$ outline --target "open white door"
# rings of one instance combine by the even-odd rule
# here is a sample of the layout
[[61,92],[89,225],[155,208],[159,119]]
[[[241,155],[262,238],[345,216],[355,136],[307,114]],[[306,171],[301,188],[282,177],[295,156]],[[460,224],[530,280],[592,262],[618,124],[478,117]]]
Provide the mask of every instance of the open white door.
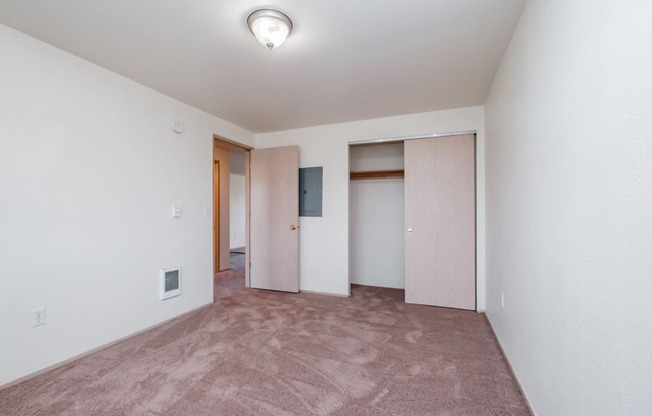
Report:
[[435,138],[409,140],[405,142],[405,222],[406,228],[405,251],[405,302],[412,303],[474,310],[476,305],[475,254],[475,185],[474,136],[470,134]]
[[299,153],[298,146],[272,148],[251,150],[250,156],[250,287],[255,288],[291,292],[299,292],[299,245],[298,212],[299,208],[298,193]]

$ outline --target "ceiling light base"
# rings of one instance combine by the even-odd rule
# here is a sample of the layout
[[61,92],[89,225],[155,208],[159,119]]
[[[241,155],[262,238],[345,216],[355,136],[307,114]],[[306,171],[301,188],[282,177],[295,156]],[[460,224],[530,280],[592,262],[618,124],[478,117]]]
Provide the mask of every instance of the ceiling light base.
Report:
[[260,9],[251,13],[247,19],[247,23],[250,29],[260,44],[271,50],[281,45],[285,40],[292,30],[293,26],[291,19],[286,15],[280,11],[269,9]]

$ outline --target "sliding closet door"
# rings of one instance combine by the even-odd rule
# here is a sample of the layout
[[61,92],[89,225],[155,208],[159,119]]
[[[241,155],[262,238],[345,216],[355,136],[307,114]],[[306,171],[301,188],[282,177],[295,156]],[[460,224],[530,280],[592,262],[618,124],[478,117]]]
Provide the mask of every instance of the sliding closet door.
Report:
[[406,273],[405,278],[405,302],[412,303],[475,310],[476,305],[475,256],[475,188],[474,135],[459,135],[436,138],[409,140],[405,142],[405,223],[406,227],[405,254]]

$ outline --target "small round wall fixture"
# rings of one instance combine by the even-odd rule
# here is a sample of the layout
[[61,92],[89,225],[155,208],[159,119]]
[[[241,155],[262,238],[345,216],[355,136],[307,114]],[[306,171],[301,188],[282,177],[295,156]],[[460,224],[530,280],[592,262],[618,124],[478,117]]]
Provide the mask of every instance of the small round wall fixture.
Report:
[[286,15],[279,11],[271,9],[260,9],[251,13],[247,19],[247,24],[259,43],[271,50],[281,45],[285,40],[292,30],[293,25],[291,19]]
[[178,134],[180,134],[184,132],[185,130],[185,126],[181,121],[175,120],[171,123],[171,127],[174,132]]

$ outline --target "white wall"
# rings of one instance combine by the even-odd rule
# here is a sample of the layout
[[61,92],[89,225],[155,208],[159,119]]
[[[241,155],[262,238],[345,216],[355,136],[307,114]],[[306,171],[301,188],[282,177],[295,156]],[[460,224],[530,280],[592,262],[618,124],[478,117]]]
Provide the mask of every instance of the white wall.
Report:
[[359,180],[351,181],[349,194],[350,214],[349,224],[350,230],[350,277],[351,283],[373,286],[405,289],[405,229],[404,224],[405,210],[404,179],[386,179],[384,180]]
[[[405,200],[403,179],[351,180],[349,190],[350,282],[363,285],[396,288],[405,288],[405,249],[404,210]],[[351,171],[404,169],[404,142],[396,142],[350,146],[349,166]]]
[[[0,261],[2,268],[2,300],[0,304],[0,385],[212,302],[212,216],[203,216],[203,206],[212,207],[212,138],[214,133],[252,145],[252,134],[36,40],[0,25],[0,123],[2,130],[0,137]],[[158,269],[176,264],[183,268],[182,296],[162,302],[158,298]],[[31,328],[31,310],[43,306],[47,308],[47,325]],[[186,124],[186,133],[179,135],[172,133],[169,123],[177,118]],[[183,207],[183,218],[171,219],[171,208],[175,203]]]
[[246,216],[245,205],[245,176],[231,173],[230,178],[230,248],[237,248],[245,246],[245,220]]
[[[486,103],[487,149],[487,313],[537,415],[542,416],[587,415],[652,415],[652,219],[652,7],[648,0],[617,2],[602,0],[554,1],[529,0]],[[505,292],[505,308],[500,306],[500,290]]]
[[380,143],[355,145],[350,147],[350,156],[349,165],[351,171],[386,170],[393,169],[404,169],[404,141],[397,141],[395,142],[388,142]]
[[323,217],[300,217],[301,234],[300,253],[301,290],[338,294],[349,294],[349,204],[348,187],[349,181],[348,142],[391,137],[400,137],[460,131],[478,130],[477,153],[478,187],[477,191],[478,217],[478,308],[484,310],[484,239],[484,107],[464,108],[313,127],[256,135],[256,147],[262,148],[297,144],[300,148],[300,167],[324,166],[323,188]]

